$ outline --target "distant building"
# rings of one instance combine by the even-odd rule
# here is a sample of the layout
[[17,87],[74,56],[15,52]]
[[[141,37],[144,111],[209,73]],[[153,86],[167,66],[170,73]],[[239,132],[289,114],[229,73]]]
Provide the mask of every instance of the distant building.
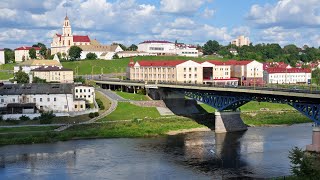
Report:
[[141,51],[154,54],[161,55],[174,55],[192,57],[198,57],[199,55],[199,53],[195,46],[178,43],[177,44],[167,41],[145,41],[138,44],[138,51]]
[[124,50],[118,45],[104,45],[100,44],[97,40],[91,40],[88,35],[73,35],[71,25],[68,16],[66,16],[64,21],[62,30],[62,34],[55,34],[52,41],[51,46],[51,53],[52,55],[58,53],[65,53],[67,56],[71,46],[76,46],[80,47],[83,51],[82,51],[80,59],[85,59],[87,54],[91,52],[96,54],[98,58],[102,59],[111,60],[114,54]]
[[5,58],[4,49],[0,49],[0,64],[5,64]]
[[19,62],[26,61],[31,59],[29,55],[29,50],[32,49],[32,48],[36,50],[36,56],[38,57],[40,56],[40,52],[39,54],[41,48],[39,47],[29,47],[21,46],[23,47],[16,48],[15,51],[15,62]]
[[264,71],[264,79],[267,83],[274,84],[304,84],[311,83],[311,71],[310,69],[298,68],[284,68],[272,67],[274,68],[269,68]]
[[94,103],[95,98],[95,94],[94,87],[82,85],[75,85],[75,98],[78,99],[84,99],[89,103],[91,104]]
[[46,82],[50,82],[67,83],[73,83],[74,81],[73,70],[55,66],[42,66],[31,70],[33,77],[36,77],[47,80],[46,81]]
[[204,84],[221,85],[238,85],[238,78],[232,78],[231,75],[231,66],[228,64],[227,64],[224,62],[214,60],[211,60],[204,62],[201,64],[203,69],[203,82]]
[[38,68],[42,66],[51,66],[62,67],[61,63],[59,61],[53,60],[27,60],[29,61],[22,62],[14,66],[14,73],[18,72],[20,69],[20,67],[22,71],[28,74],[29,74],[31,70]]
[[157,54],[150,53],[139,51],[120,51],[122,52],[118,52],[117,54],[119,57],[120,58],[132,57],[141,56],[157,56]]
[[240,36],[232,41],[231,40],[231,44],[235,45],[239,47],[246,45],[249,46],[250,44],[250,42],[249,37],[246,37],[242,35],[243,36]]
[[238,53],[236,49],[232,48],[230,48],[229,51],[231,54],[236,56],[237,54],[238,56]]
[[0,109],[2,113],[9,114],[31,114],[43,111],[63,112],[67,112],[84,111],[87,103],[85,99],[76,98],[74,94],[75,84],[50,84],[42,83],[40,84],[7,84],[0,87]]

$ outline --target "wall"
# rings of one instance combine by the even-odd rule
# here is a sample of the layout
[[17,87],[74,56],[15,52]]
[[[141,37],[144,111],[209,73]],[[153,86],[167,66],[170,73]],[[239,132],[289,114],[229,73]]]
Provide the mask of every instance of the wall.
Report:
[[184,83],[191,83],[202,84],[203,82],[203,72],[202,65],[193,61],[187,61],[176,66],[177,74],[177,82]]
[[0,50],[0,64],[5,64],[5,59],[4,50]]
[[35,76],[33,77],[38,77],[42,79],[44,79],[48,82],[52,82],[69,83],[73,83],[73,71],[34,71],[33,75]]
[[88,101],[89,103],[93,103],[95,98],[94,87],[86,86],[76,86],[75,89],[75,98],[78,99],[78,98],[80,99],[84,99]]

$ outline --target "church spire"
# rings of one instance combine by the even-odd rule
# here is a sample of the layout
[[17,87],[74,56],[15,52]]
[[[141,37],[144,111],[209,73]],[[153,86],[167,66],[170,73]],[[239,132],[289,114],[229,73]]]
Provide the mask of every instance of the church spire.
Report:
[[64,20],[63,29],[63,36],[72,36],[72,31],[69,19],[67,15],[67,13]]

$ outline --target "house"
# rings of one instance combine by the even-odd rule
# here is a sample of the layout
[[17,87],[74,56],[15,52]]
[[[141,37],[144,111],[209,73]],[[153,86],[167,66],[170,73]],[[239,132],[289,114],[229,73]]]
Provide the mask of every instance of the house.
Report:
[[148,52],[134,51],[120,51],[122,52],[118,52],[117,54],[119,58],[133,57],[140,56],[157,56],[157,54],[147,53]]
[[310,69],[300,68],[284,68],[272,67],[274,68],[269,68],[264,71],[264,79],[267,83],[274,84],[304,84],[311,83],[311,71]]
[[[67,83],[73,83],[74,81],[73,70],[61,67],[53,66],[42,66],[31,70],[34,79],[34,77],[37,77],[46,80],[46,82],[50,82]],[[31,83],[32,82],[32,78],[30,78]]]
[[86,55],[89,53],[95,53],[99,59],[110,60],[111,60],[116,53],[123,51],[123,49],[118,44],[108,45],[101,45],[97,40],[93,40],[95,41],[90,45],[78,45],[82,50],[80,59],[86,59]]
[[93,104],[95,100],[95,94],[94,87],[90,86],[83,85],[79,84],[76,84],[75,87],[75,98],[78,99],[85,99],[89,104]]
[[73,112],[82,111],[86,109],[86,100],[79,98],[75,98],[74,93],[75,88],[74,84],[53,84],[41,83],[39,84],[6,84],[0,87],[0,108],[2,113],[9,114],[30,114],[42,111],[65,112]]
[[232,41],[231,40],[231,44],[235,45],[239,47],[244,46],[244,45],[249,46],[250,44],[250,42],[249,37],[246,37],[242,35],[238,37]]
[[238,56],[238,53],[236,49],[232,48],[230,48],[229,51],[231,54],[236,56],[237,54]]
[[5,64],[5,52],[4,54],[5,50],[4,49],[0,49],[0,64]]
[[60,61],[52,60],[27,60],[29,61],[22,62],[14,66],[14,73],[18,72],[20,69],[20,67],[22,71],[28,74],[29,74],[31,70],[38,68],[42,66],[51,66],[62,67]]
[[21,46],[23,47],[16,48],[15,51],[15,62],[19,62],[26,61],[31,59],[29,55],[29,50],[31,49],[35,49],[36,51],[36,56],[38,57],[40,56],[40,52],[39,54],[41,48],[39,47],[31,47]]

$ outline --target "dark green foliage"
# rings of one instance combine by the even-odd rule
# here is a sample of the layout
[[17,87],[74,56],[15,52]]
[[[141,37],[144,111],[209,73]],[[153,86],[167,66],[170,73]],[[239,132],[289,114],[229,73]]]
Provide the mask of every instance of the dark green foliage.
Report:
[[96,117],[100,116],[99,115],[99,112],[95,112],[94,115]]
[[13,75],[15,76],[13,80],[13,81],[17,81],[17,83],[29,83],[29,75],[21,70],[21,67],[20,70]]
[[319,154],[314,153],[310,153],[302,151],[303,150],[297,147],[294,147],[289,153],[289,158],[292,165],[291,166],[291,170],[294,175],[300,178],[313,179],[320,179],[320,158]]
[[102,101],[100,99],[96,99],[96,101],[100,109],[100,110],[104,110],[105,108]]
[[24,121],[30,120],[31,119],[27,116],[23,115],[19,118],[19,120]]
[[95,116],[95,114],[93,113],[89,113],[89,117],[92,118],[96,117]]
[[74,78],[74,82],[82,82],[80,83],[85,84],[85,79],[81,76],[76,77]]
[[134,44],[131,44],[133,45],[129,46],[127,50],[132,51],[137,51],[138,47]]
[[146,90],[143,88],[137,90],[137,94],[146,95]]
[[318,86],[320,83],[320,69],[318,68],[313,71],[312,72],[313,83],[316,83]]
[[218,52],[220,48],[220,46],[218,42],[214,40],[212,41],[213,40],[209,40],[205,45],[204,43],[203,49],[203,53],[206,55],[211,55]]
[[36,50],[33,48],[32,47],[29,51],[29,57],[32,59],[36,59]]
[[40,118],[39,116],[40,124],[51,124],[52,122],[52,120],[55,116],[52,111],[47,111],[49,112],[42,112]]
[[92,60],[96,60],[97,59],[97,55],[94,53],[90,53],[92,52],[88,53],[86,56],[86,59]]
[[15,54],[13,50],[6,48],[4,49],[5,59],[5,63],[14,62],[15,62]]
[[76,46],[71,46],[69,50],[69,56],[71,61],[72,59],[72,61],[80,59],[82,50],[80,47]]
[[113,59],[119,59],[119,58],[118,54],[114,54],[112,58]]
[[42,79],[38,77],[33,77],[33,79],[32,83],[46,83],[46,80],[44,79]]

